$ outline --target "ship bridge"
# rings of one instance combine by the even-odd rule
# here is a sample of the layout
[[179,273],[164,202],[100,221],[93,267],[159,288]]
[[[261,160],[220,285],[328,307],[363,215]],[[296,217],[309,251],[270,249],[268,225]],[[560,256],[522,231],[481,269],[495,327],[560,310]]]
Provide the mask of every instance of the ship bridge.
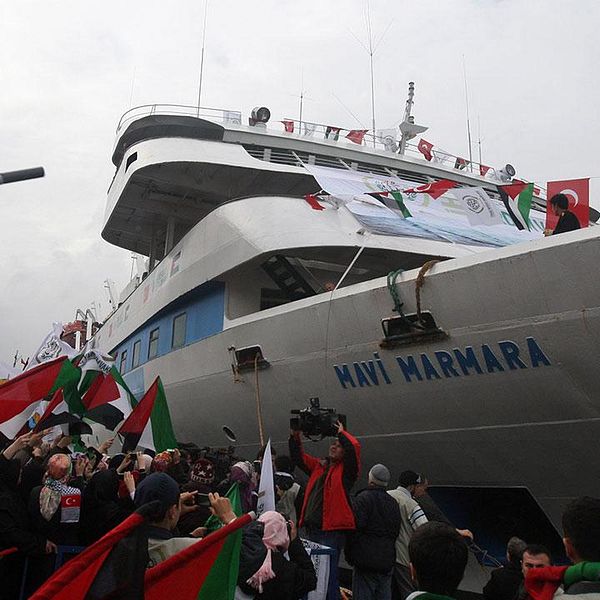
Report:
[[[218,206],[241,197],[259,195],[301,196],[319,191],[319,185],[305,167],[315,165],[348,171],[406,178],[418,184],[445,178],[454,180],[464,185],[481,185],[495,192],[495,184],[475,173],[459,171],[425,161],[413,145],[409,144],[407,154],[398,155],[388,141],[366,137],[363,146],[344,139],[328,139],[325,126],[315,125],[315,135],[309,136],[253,125],[242,125],[241,112],[173,105],[148,105],[129,110],[119,122],[112,160],[117,170],[110,187],[102,236],[108,242],[149,257],[151,270],[177,244],[190,229]],[[301,122],[295,129],[301,131]]]

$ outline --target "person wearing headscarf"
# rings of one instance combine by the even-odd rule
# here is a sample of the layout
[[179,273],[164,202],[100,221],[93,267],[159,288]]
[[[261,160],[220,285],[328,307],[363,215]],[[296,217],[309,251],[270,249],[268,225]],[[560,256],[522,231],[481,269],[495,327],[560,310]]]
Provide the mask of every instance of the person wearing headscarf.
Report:
[[135,510],[135,506],[130,496],[119,498],[119,477],[115,470],[109,469],[94,473],[83,493],[80,527],[82,541],[86,544],[90,544],[96,541],[106,533],[121,523]]
[[257,497],[255,492],[256,488],[254,465],[247,461],[239,461],[232,466],[230,470],[230,474],[228,478],[219,484],[218,490],[220,494],[225,495],[233,483],[238,483],[243,513],[250,512],[256,508]]
[[[243,593],[262,600],[274,600],[284,598],[291,600],[298,600],[317,587],[317,579],[313,564],[297,535],[293,522],[287,522],[281,514],[274,511],[267,511],[260,516],[258,520],[248,525],[243,531],[238,582],[238,587]],[[289,560],[284,556],[287,551]]]
[[70,456],[65,454],[54,454],[49,458],[43,485],[37,487],[32,490],[29,502],[29,511],[35,528],[57,544],[64,545],[79,545],[79,522],[81,502],[81,491],[84,486],[83,473],[85,469],[85,459],[78,459],[76,463],[76,477],[72,480],[72,462]]

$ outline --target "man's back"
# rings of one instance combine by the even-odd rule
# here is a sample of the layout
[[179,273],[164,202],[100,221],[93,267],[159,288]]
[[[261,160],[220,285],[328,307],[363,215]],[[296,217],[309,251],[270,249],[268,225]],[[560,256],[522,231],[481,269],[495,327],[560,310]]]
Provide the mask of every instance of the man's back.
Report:
[[373,488],[369,487],[358,493],[353,503],[356,522],[356,529],[350,537],[346,546],[346,557],[349,563],[360,569],[376,572],[386,573],[390,571],[394,565],[395,559],[395,542],[400,530],[401,515],[398,503],[382,488]]
[[408,554],[408,544],[413,531],[419,526],[428,521],[419,505],[415,500],[411,498],[409,492],[400,487],[386,492],[398,503],[401,518],[400,523],[400,531],[395,543],[396,553],[396,562],[408,567],[410,561]]

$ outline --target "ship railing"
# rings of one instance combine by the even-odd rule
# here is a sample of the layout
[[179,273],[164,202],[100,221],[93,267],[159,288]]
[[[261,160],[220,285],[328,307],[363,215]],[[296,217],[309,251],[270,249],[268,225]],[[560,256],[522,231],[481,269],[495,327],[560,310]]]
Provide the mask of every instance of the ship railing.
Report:
[[132,122],[147,116],[156,115],[177,115],[194,117],[226,124],[241,124],[241,112],[224,109],[174,104],[148,104],[135,107],[129,110],[123,114],[118,124],[116,131],[117,139],[124,129]]

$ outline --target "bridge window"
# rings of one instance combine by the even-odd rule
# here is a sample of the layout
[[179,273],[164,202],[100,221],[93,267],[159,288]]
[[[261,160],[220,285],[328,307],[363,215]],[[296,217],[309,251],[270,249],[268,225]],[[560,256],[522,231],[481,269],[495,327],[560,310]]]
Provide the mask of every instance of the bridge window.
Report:
[[127,355],[127,350],[123,350],[121,354],[120,365],[119,367],[119,371],[121,374],[125,373],[126,369]]

